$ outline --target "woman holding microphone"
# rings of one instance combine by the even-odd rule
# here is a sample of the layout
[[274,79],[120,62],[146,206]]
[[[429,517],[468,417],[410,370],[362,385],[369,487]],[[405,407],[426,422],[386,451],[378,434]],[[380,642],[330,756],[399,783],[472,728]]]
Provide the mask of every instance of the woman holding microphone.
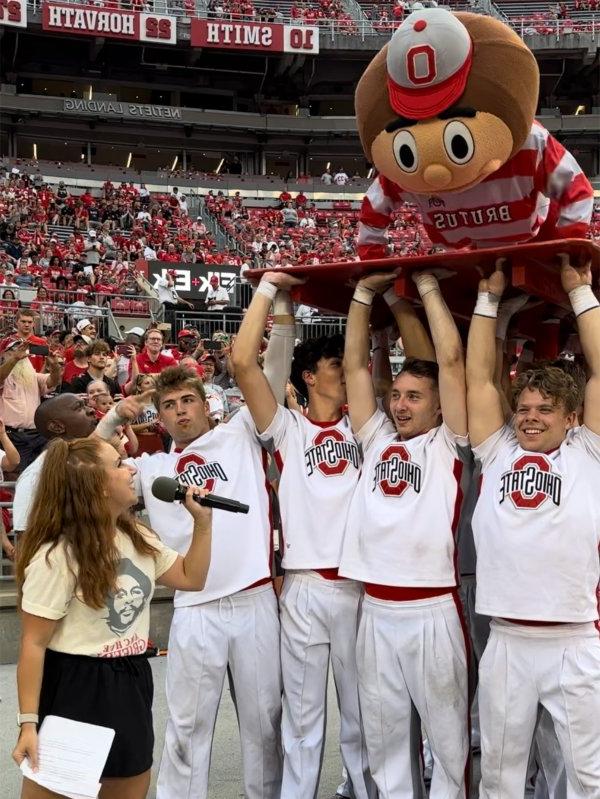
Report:
[[[112,728],[116,732],[102,777],[101,799],[144,799],[149,788],[154,738],[152,723],[153,676],[145,654],[148,640],[150,603],[156,583],[180,590],[203,590],[211,556],[211,510],[193,500],[207,492],[194,487],[188,489],[184,504],[194,519],[192,542],[184,558],[162,544],[155,534],[135,520],[129,509],[136,504],[135,468],[124,464],[114,447],[96,437],[81,439],[53,441],[48,448],[28,526],[20,542],[17,566],[17,580],[21,596],[22,624],[21,646],[17,671],[20,733],[13,757],[18,765],[26,756],[34,769],[37,765],[37,727],[48,714]],[[57,796],[25,777],[21,799]]]

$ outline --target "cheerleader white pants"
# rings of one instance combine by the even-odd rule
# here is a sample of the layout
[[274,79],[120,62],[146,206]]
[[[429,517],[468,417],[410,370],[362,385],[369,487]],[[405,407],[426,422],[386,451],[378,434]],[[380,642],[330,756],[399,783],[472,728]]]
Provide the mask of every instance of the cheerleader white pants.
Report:
[[370,767],[381,799],[412,799],[420,794],[420,763],[414,759],[414,705],[427,735],[434,761],[429,799],[465,799],[468,790],[469,744],[468,654],[457,598],[450,595],[411,602],[397,602],[377,599],[365,595],[357,641],[357,656],[360,702]]
[[359,708],[356,662],[356,636],[362,591],[361,584],[350,580],[328,580],[311,571],[287,571],[280,599],[282,676],[284,685],[282,731],[284,759],[281,799],[313,799],[317,794],[324,742],[326,719],[326,702],[329,662],[332,668],[340,714],[340,747],[343,761],[356,799],[367,799],[374,795],[374,786],[369,773]]
[[550,714],[566,766],[568,799],[600,799],[600,636],[593,623],[544,626],[520,625],[493,619],[490,638],[480,665],[479,674],[481,741],[481,772],[480,799],[512,799],[523,796],[530,750],[538,716],[538,705],[542,705]]
[[212,739],[226,674],[229,665],[233,685],[241,740],[244,796],[248,799],[279,799],[281,780],[280,722],[281,718],[281,678],[279,648],[279,624],[276,598],[271,584],[199,605],[175,608],[170,632],[166,684],[166,695],[169,713],[157,788],[157,799],[207,799]]

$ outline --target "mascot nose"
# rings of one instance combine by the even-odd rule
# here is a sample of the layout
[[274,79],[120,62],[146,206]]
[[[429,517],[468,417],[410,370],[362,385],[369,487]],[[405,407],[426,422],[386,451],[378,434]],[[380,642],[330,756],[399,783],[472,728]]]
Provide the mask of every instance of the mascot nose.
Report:
[[423,179],[428,185],[437,190],[447,187],[452,181],[452,174],[448,168],[440,164],[431,164],[423,171]]

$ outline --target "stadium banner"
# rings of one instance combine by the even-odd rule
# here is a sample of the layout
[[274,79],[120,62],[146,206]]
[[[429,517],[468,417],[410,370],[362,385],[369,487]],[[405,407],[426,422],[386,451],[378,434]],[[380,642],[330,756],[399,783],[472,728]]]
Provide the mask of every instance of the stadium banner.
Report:
[[0,0],[0,25],[24,28],[27,28],[27,0]]
[[[236,265],[192,263],[172,263],[156,260],[158,261],[147,261],[147,267],[140,270],[154,289],[159,278],[166,277],[167,270],[174,269],[176,273],[174,286],[179,296],[189,301],[200,300],[205,300],[207,291],[210,285],[210,278],[214,275],[218,275],[220,283],[229,293],[231,305],[238,305],[238,294],[240,267]],[[138,260],[137,265],[139,270],[142,262]]]
[[319,55],[319,27],[299,25],[288,25],[253,22],[236,22],[232,21],[191,18],[191,46],[202,48],[207,47],[227,49],[296,53]]
[[114,9],[103,9],[91,6],[45,2],[42,7],[42,27],[45,31],[146,42],[158,44],[176,44],[177,38],[176,18],[171,16]]

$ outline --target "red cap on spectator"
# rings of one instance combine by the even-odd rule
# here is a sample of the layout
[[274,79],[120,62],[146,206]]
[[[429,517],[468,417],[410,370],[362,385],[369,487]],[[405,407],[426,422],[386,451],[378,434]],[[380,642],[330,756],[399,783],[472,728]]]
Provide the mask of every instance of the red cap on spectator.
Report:
[[195,334],[191,331],[190,330],[182,329],[178,334],[177,338],[180,339],[187,337],[194,338]]
[[177,270],[173,269],[170,269],[166,271],[169,276],[173,276],[173,277],[177,275]]

